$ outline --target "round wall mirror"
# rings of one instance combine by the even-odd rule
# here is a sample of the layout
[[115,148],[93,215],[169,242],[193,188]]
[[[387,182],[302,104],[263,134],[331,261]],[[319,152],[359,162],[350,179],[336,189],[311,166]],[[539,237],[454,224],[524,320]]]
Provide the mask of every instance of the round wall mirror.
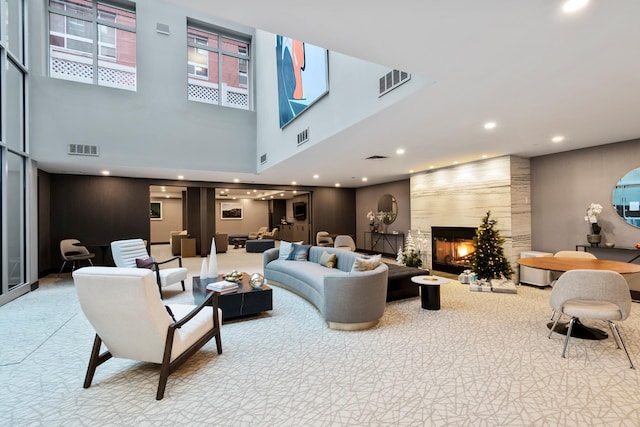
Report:
[[613,190],[612,197],[612,201],[614,208],[620,217],[629,224],[640,228],[640,167],[629,172],[620,179]]
[[378,202],[377,209],[377,215],[379,218],[379,220],[388,225],[394,222],[397,216],[397,203],[395,198],[390,194],[386,194],[381,196]]

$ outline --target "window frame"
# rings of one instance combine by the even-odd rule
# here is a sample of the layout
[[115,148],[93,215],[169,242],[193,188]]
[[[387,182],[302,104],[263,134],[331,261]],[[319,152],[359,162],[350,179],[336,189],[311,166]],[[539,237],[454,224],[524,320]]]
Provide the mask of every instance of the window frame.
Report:
[[[197,22],[187,19],[187,79],[194,79],[193,83],[188,81],[188,86],[204,80],[216,88],[221,88],[228,85],[224,82],[224,57],[235,58],[238,62],[237,72],[238,78],[238,89],[246,91],[247,100],[246,107],[236,106],[226,103],[223,96],[218,92],[217,103],[200,100],[188,95],[188,99],[192,101],[210,103],[216,105],[242,109],[251,110],[253,100],[251,78],[252,70],[251,66],[252,58],[252,36],[238,33],[215,26]],[[195,62],[189,60],[189,49],[196,49],[196,51],[205,51],[208,57],[213,54],[217,56],[217,82],[212,81],[209,76],[204,77],[190,72],[189,67],[196,66]],[[203,43],[196,42],[199,38],[205,40],[201,37],[191,31],[206,33],[216,37],[215,47],[207,42]],[[243,45],[237,46],[238,50],[244,49],[244,53],[236,52],[223,48],[224,40],[229,40]],[[210,68],[208,59],[207,68]],[[207,74],[211,75],[210,69]]]

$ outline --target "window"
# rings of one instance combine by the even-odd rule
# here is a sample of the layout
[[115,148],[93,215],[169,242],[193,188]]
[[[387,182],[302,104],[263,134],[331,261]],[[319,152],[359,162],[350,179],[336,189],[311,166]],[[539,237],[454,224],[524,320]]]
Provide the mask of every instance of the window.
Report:
[[106,1],[86,0],[49,0],[49,73],[51,77],[136,91],[136,17],[135,6],[119,1],[113,4]]
[[220,31],[207,28],[192,24],[187,25],[187,58],[188,96],[189,100],[242,109],[250,109],[249,94],[249,85],[250,39],[230,35]]

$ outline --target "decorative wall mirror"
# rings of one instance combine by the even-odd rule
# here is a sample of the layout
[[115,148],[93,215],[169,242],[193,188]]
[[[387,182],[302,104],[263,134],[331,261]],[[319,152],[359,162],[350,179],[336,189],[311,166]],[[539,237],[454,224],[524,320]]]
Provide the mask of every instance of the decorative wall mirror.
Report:
[[378,202],[377,209],[377,215],[379,220],[383,223],[387,225],[393,223],[397,216],[397,203],[395,198],[390,194],[386,194],[381,196]]
[[620,179],[613,190],[612,197],[612,203],[618,215],[622,218],[629,224],[640,228],[640,167],[629,172]]

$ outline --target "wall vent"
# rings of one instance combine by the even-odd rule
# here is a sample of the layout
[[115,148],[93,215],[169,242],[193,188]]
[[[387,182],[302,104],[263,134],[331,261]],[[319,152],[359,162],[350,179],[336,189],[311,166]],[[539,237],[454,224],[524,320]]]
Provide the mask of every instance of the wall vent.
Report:
[[266,153],[260,156],[260,163],[261,165],[266,163],[267,161],[267,155]]
[[410,80],[412,75],[403,71],[397,70],[392,70],[380,78],[379,83],[379,97],[380,97]]
[[309,128],[308,128],[304,130],[297,135],[297,145],[300,145],[306,143],[309,139]]
[[68,144],[68,149],[67,153],[71,155],[99,156],[99,147],[96,145],[72,144]]
[[376,160],[385,159],[389,157],[387,156],[377,155],[374,155],[367,157],[366,160]]

